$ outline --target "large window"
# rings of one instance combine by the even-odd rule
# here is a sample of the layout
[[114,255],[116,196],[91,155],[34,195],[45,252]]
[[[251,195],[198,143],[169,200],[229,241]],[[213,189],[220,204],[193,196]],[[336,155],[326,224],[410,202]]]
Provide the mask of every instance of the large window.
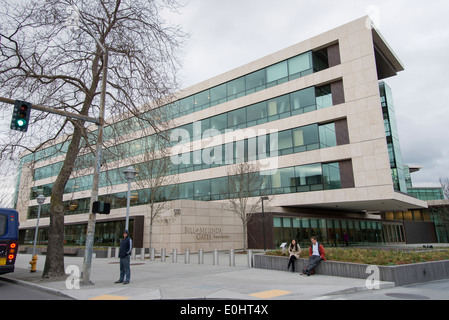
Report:
[[384,242],[386,238],[383,229],[383,223],[376,221],[351,220],[329,219],[303,218],[299,217],[273,217],[274,235],[274,244],[277,249],[283,243],[287,242],[288,244],[294,239],[298,242],[302,249],[307,249],[310,244],[310,238],[315,235],[318,241],[326,246],[346,246],[344,239],[346,233],[349,237],[349,241],[348,245],[372,244],[380,244]]
[[292,115],[296,115],[316,110],[316,105],[315,90],[314,86],[309,88],[305,89],[292,94],[290,96],[291,111]]
[[[185,98],[161,108],[170,109],[170,113],[178,117],[197,111],[256,92],[267,88],[276,85],[313,73],[313,62],[314,56],[311,51],[267,67],[228,82]],[[315,72],[321,71],[316,68]]]
[[[327,53],[327,48],[315,52],[309,51],[267,67],[209,89],[203,91],[191,96],[186,97],[164,106],[160,107],[158,111],[169,119],[180,117],[195,112],[241,97],[245,95],[311,74],[329,68]],[[68,148],[69,142],[64,142],[21,158],[24,163],[32,161],[36,159],[37,162],[66,153]],[[130,126],[128,119],[126,119],[104,128],[104,132],[105,140],[114,139],[116,135],[124,135],[133,131],[136,126],[135,124]],[[282,117],[283,110],[275,113]],[[92,137],[96,136],[96,131],[90,133]],[[318,105],[319,109],[323,105],[319,101]],[[140,126],[148,126],[148,124],[137,124]],[[131,123],[138,119],[132,118]]]
[[[99,222],[96,223],[94,238],[94,246],[109,246],[118,247],[120,244],[120,240],[123,239],[123,230],[125,230],[125,220],[119,220],[121,221]],[[64,226],[64,244],[68,246],[84,246],[86,239],[87,224],[78,224],[74,225],[68,225]],[[44,227],[39,229],[37,243],[39,245],[46,245],[48,240],[48,235],[49,227]],[[35,229],[26,229],[24,235],[24,244],[27,245],[34,243],[34,237]],[[134,219],[130,219],[128,228],[131,234],[133,235]]]
[[333,147],[337,145],[335,123],[330,123],[328,124],[320,125],[319,129],[320,143],[320,148],[322,148]]
[[[170,167],[166,174],[170,175],[206,169],[218,166],[238,163],[244,161],[260,160],[269,157],[304,152],[336,145],[334,123],[322,125],[315,124],[286,130],[278,132],[276,137],[272,137],[270,134],[224,144],[215,148],[200,149],[181,155],[182,159],[187,159],[179,164],[170,163]],[[313,169],[318,173],[317,165],[301,168],[297,175],[295,185],[283,185],[277,192],[283,193],[282,188],[289,187],[284,190],[290,190],[290,187],[295,187],[299,192],[304,190],[318,190],[323,188],[322,183],[326,184],[325,188],[332,189],[341,187],[340,182],[339,169],[338,164],[323,164],[323,174],[324,180],[316,183],[304,183],[304,181],[313,181],[309,175],[313,175]],[[100,186],[117,185],[126,182],[123,173],[124,168],[116,168],[100,174]],[[68,180],[64,193],[69,193],[91,189],[92,174]],[[53,184],[33,187],[31,193],[31,199],[35,198],[40,194],[50,197]],[[149,170],[145,163],[135,165],[141,174],[135,179],[149,179],[149,174],[142,174]],[[269,146],[273,138],[277,139],[277,149]],[[155,161],[167,161],[167,159],[156,159]]]
[[339,164],[337,163],[327,163],[329,164],[324,164],[322,165],[323,173],[323,178],[324,188],[328,190],[335,189],[340,189],[341,187],[340,173]]
[[[262,185],[260,194],[279,194],[283,194],[333,189],[341,188],[339,168],[339,163],[322,164],[319,163],[307,165],[282,168],[275,171],[272,175],[260,174]],[[201,180],[183,183],[175,185],[174,189],[172,185],[167,186],[167,192],[160,197],[157,201],[163,201],[181,199],[186,199],[208,201],[228,198],[233,195],[226,194],[227,177],[220,177],[218,178]],[[90,198],[64,201],[64,215],[88,213],[89,209]],[[111,203],[111,209],[126,208],[127,196],[126,192],[112,194],[99,196],[99,201]],[[148,204],[149,189],[142,189],[131,192],[131,206],[143,205]],[[28,208],[28,219],[33,219],[37,217],[38,206],[32,206]],[[41,217],[49,217],[49,204],[42,205]]]
[[[225,113],[201,120],[201,126],[190,123],[174,129],[183,129],[187,133],[189,140],[184,142],[199,140],[207,129],[214,129],[223,133],[227,129],[231,130],[242,129],[293,115],[316,110],[315,92],[321,88],[310,87],[302,90],[251,105]],[[125,154],[128,156],[135,156],[146,152],[144,146],[154,144],[156,139],[151,135],[109,148],[108,150],[104,150],[103,156],[107,162],[116,160],[116,154]],[[42,179],[57,175],[62,165],[62,161],[48,166],[36,169],[34,175],[35,180]],[[319,130],[323,132],[322,138],[320,141],[324,147],[334,146],[337,142],[333,132],[329,133],[330,140],[327,137],[329,131],[335,131],[335,128],[330,125],[327,127]],[[301,143],[301,135],[298,131],[295,138],[293,152],[297,152],[306,151],[319,148],[319,145],[314,146],[313,138],[304,143],[309,146],[305,149]],[[94,160],[91,153],[78,158],[76,164],[76,170],[87,168],[93,165]],[[177,141],[173,141],[173,145],[180,143],[182,139],[178,139]],[[66,189],[70,192],[79,190],[72,190],[69,185]],[[291,150],[286,150],[284,154],[291,153]],[[124,181],[117,180],[117,182],[124,183]],[[84,179],[80,182],[85,183]]]
[[[267,81],[268,83],[272,83],[274,82],[278,83],[279,80],[283,82],[288,81],[289,70],[288,69],[288,65],[287,61],[284,61],[267,68]],[[310,66],[305,65],[303,69],[301,70],[305,70],[310,68]],[[303,56],[307,58],[307,55]]]

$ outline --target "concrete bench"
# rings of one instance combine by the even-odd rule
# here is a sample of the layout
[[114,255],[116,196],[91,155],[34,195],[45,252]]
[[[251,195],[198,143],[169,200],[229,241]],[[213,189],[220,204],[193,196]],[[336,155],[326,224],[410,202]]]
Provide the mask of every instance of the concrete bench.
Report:
[[[75,248],[65,247],[64,250],[64,255],[73,256],[77,256],[79,248]],[[41,248],[41,254],[46,254],[47,252],[47,247],[45,247]]]

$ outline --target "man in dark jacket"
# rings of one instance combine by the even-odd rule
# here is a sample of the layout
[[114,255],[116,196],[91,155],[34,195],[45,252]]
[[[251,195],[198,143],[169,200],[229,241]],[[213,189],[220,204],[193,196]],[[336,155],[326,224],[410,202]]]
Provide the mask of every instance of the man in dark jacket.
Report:
[[132,240],[129,236],[129,234],[128,230],[125,230],[124,235],[123,233],[124,239],[121,241],[119,250],[120,266],[120,276],[119,280],[114,283],[119,283],[128,284],[130,280],[130,257],[132,249]]

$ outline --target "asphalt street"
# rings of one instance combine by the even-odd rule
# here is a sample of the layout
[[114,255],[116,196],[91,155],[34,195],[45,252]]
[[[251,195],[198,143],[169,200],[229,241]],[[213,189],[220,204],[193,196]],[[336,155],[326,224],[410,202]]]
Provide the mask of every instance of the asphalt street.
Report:
[[7,281],[7,278],[0,278],[0,301],[8,300],[74,300],[66,296],[58,295],[53,292],[49,292],[41,289],[37,287],[33,287],[27,286],[22,283],[19,284],[15,282]]

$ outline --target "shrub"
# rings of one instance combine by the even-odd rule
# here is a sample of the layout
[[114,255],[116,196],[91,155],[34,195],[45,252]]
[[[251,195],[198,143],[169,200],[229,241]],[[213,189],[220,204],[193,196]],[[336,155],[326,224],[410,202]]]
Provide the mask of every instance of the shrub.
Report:
[[[449,249],[420,250],[416,249],[409,249],[405,250],[397,249],[373,249],[351,248],[325,248],[327,260],[375,265],[396,265],[416,263],[431,261],[449,260]],[[274,250],[266,253],[269,255],[288,256],[288,251],[283,253],[281,250]],[[300,257],[305,258],[309,258],[308,248],[303,248]]]

